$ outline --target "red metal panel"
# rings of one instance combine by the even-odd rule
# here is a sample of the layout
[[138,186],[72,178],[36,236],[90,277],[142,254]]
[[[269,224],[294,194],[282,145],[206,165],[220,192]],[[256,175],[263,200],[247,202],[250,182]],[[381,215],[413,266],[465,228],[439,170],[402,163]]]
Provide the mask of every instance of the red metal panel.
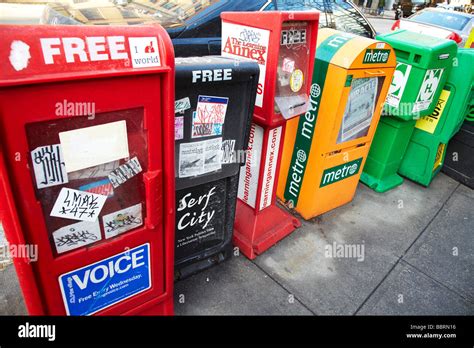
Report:
[[[3,159],[0,163],[0,188],[5,194],[0,195],[0,210],[7,238],[12,245],[27,244],[38,245],[39,261],[30,263],[18,258],[14,259],[28,310],[32,314],[47,314],[62,315],[66,313],[58,281],[60,275],[107,258],[145,243],[150,243],[151,288],[119,302],[96,313],[106,315],[131,314],[173,314],[174,216],[174,56],[171,41],[165,30],[159,26],[138,27],[0,26],[0,148]],[[58,254],[51,244],[51,226],[62,222],[49,217],[49,207],[36,187],[29,151],[39,146],[59,143],[58,132],[105,124],[117,120],[126,120],[128,136],[128,147],[142,160],[143,172],[137,175],[136,185],[143,189],[127,192],[122,190],[122,195],[108,200],[103,212],[108,213],[119,207],[117,199],[128,202],[144,199],[143,224],[135,229],[84,247]],[[96,117],[90,118],[85,115],[57,115],[57,103],[63,101],[90,101],[94,103]],[[152,39],[150,45],[160,61],[135,61],[131,46],[136,38]],[[40,189],[56,198],[58,186]],[[48,39],[49,47],[42,43],[43,39]]]

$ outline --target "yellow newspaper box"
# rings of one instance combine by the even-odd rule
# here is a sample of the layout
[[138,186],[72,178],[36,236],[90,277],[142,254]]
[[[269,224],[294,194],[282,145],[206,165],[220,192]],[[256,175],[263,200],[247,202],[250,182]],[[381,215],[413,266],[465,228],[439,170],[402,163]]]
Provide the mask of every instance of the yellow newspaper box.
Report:
[[289,208],[293,208],[306,220],[352,201],[380,116],[392,78],[396,64],[395,53],[387,43],[352,35],[331,29],[320,29],[318,36],[317,51],[311,89],[310,107],[306,113],[287,122],[277,195]]

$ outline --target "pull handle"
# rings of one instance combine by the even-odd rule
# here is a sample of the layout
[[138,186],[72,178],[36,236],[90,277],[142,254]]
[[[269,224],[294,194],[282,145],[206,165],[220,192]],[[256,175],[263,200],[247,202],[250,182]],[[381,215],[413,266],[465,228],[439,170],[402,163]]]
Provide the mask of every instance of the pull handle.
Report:
[[364,70],[365,75],[373,77],[380,76],[384,76],[385,74],[385,72],[381,70],[366,70],[365,72]]
[[147,210],[146,227],[149,229],[154,229],[161,224],[163,219],[162,200],[163,196],[162,185],[162,170],[158,170],[156,171],[150,171],[146,172],[143,176],[145,187],[145,191],[147,199]]

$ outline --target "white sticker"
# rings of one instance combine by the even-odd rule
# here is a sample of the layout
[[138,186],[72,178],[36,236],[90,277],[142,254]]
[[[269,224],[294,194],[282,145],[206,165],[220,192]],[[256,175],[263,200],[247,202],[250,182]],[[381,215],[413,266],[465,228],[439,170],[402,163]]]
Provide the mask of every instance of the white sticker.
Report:
[[203,96],[199,95],[196,110],[193,114],[192,123],[192,138],[197,138],[211,136],[222,135],[223,125],[225,121],[229,98],[223,97]]
[[223,142],[222,140],[221,152],[222,150],[221,163],[223,164],[227,164],[234,163],[235,159],[235,155],[234,152],[236,140],[224,140]]
[[221,159],[222,157],[221,147],[222,149],[222,138],[215,138],[217,139],[206,140],[204,147],[204,173],[207,173],[222,169]]
[[248,147],[248,154],[245,165],[241,167],[240,174],[240,178],[238,192],[238,198],[255,209],[256,203],[256,196],[258,185],[259,175],[261,162],[263,139],[263,128],[255,124],[251,125]]
[[54,145],[37,147],[35,150],[31,151],[31,156],[35,175],[36,183],[38,189],[68,183],[68,177],[65,166],[63,155],[59,143]]
[[133,68],[157,67],[161,66],[161,62],[159,52],[158,42],[156,37],[140,37],[134,38],[130,37],[129,40],[132,64]]
[[383,42],[377,42],[376,44],[376,48],[378,49],[382,49],[385,48],[385,43]]
[[102,239],[98,219],[94,222],[80,222],[63,227],[53,232],[53,237],[57,252],[59,254],[85,246],[96,242]]
[[175,101],[175,113],[178,113],[183,112],[191,108],[191,105],[189,97],[186,97]]
[[142,171],[142,168],[139,162],[137,157],[132,158],[132,159],[120,166],[109,174],[108,177],[113,187],[116,188]]
[[287,58],[284,58],[283,61],[282,66],[282,70],[287,73],[293,73],[293,72],[295,68],[295,61],[291,59]]
[[222,138],[217,138],[204,141],[180,144],[178,176],[182,178],[200,175],[219,170],[223,167],[221,162],[222,154],[221,150],[222,146]]
[[407,82],[409,78],[412,66],[407,64],[401,63],[397,63],[396,69],[393,76],[386,100],[386,104],[395,108],[398,108],[404,92]]
[[184,138],[184,116],[176,116],[175,119],[175,140],[180,140]]
[[20,71],[28,67],[29,61],[31,57],[30,50],[30,46],[24,42],[19,40],[14,40],[11,44],[10,49],[9,60],[12,66],[16,71]]
[[94,178],[103,178],[108,176],[110,172],[114,170],[119,167],[120,161],[116,160],[118,161],[114,161],[96,166],[72,172],[68,174],[69,180],[91,179]]
[[107,198],[107,196],[66,188],[62,188],[50,214],[51,216],[82,221],[96,221],[98,216],[104,205]]
[[72,172],[129,157],[126,120],[115,122],[58,133],[59,135],[67,172]]
[[239,59],[256,61],[259,65],[260,71],[257,93],[255,105],[262,108],[264,94],[267,58],[269,43],[270,31],[252,27],[223,22],[222,25],[222,56],[229,57],[238,57]]
[[271,204],[273,195],[272,196],[275,181],[276,169],[278,162],[278,156],[280,144],[280,140],[282,131],[282,127],[278,127],[270,130],[268,138],[265,159],[265,164],[264,168],[263,177],[262,187],[260,199],[260,205],[259,209],[261,210],[267,207]]
[[414,104],[412,112],[414,113],[425,110],[429,109],[432,103],[443,73],[444,69],[431,69],[426,71],[425,75],[416,100]]
[[103,226],[105,233],[105,238],[108,239],[143,225],[142,208],[142,204],[140,203],[135,205],[103,216]]

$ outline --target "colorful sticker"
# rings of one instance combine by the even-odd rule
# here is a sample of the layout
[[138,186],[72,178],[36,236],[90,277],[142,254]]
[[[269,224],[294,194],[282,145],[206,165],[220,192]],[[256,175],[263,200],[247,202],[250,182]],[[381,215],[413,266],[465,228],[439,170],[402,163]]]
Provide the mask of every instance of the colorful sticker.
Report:
[[175,140],[180,140],[184,138],[184,116],[179,116],[175,117]]
[[221,156],[222,138],[217,138],[204,141],[180,144],[179,157],[179,165],[178,174],[179,178],[182,178],[200,175],[221,169]]
[[141,172],[142,168],[139,162],[137,157],[132,158],[132,159],[120,166],[109,174],[108,177],[113,187],[116,188]]
[[433,134],[435,131],[440,119],[441,118],[450,95],[450,91],[443,89],[441,93],[436,106],[434,110],[430,115],[421,117],[417,122],[415,127],[426,132]]
[[429,69],[425,74],[423,82],[420,88],[419,93],[413,107],[412,113],[423,111],[429,109],[434,97],[441,79],[444,69]]
[[130,47],[132,66],[134,68],[157,67],[161,66],[161,61],[159,51],[158,43],[156,37],[135,37],[137,38],[130,37],[128,39]]
[[197,138],[211,136],[222,135],[222,130],[225,119],[229,98],[206,96],[199,96],[196,110],[193,114],[192,125],[192,138]]
[[407,82],[409,78],[412,66],[407,64],[401,63],[397,63],[396,69],[393,76],[386,100],[386,104],[394,108],[398,108],[404,92]]
[[117,303],[150,289],[152,285],[151,279],[150,244],[148,243],[131,249],[127,249],[122,252],[107,258],[64,274],[60,275],[58,279],[65,308],[67,315],[90,315],[104,309],[112,306]]
[[133,206],[103,216],[103,226],[105,233],[105,238],[108,239],[136,228],[143,225],[142,208],[142,204],[140,203]]
[[297,69],[291,74],[290,83],[290,87],[293,92],[295,92],[295,93],[300,91],[303,85],[304,81],[304,76],[303,72],[299,69]]
[[105,203],[107,196],[86,192],[68,188],[62,188],[50,214],[51,216],[69,219],[92,222],[97,220],[97,218]]
[[79,187],[79,190],[82,191],[89,192],[97,194],[104,195],[109,197],[113,196],[114,192],[113,187],[109,180],[110,179],[105,179],[95,182]]
[[186,97],[175,101],[175,114],[183,112],[191,108],[191,105],[189,97]]
[[222,26],[222,56],[254,61],[255,61],[259,64],[260,72],[256,98],[255,104],[258,108],[263,106],[263,100],[265,89],[266,68],[270,35],[270,31],[262,29],[234,24],[223,21]]
[[126,121],[120,121],[72,130],[59,133],[59,136],[67,172],[71,172],[107,163],[129,157],[127,130]]
[[35,150],[31,151],[31,155],[37,188],[39,189],[68,183],[68,177],[60,144],[51,145],[38,147]]
[[86,222],[80,222],[63,227],[53,232],[52,236],[56,247],[57,253],[59,254],[85,246],[96,242],[102,239],[98,220],[92,222],[84,221]]

